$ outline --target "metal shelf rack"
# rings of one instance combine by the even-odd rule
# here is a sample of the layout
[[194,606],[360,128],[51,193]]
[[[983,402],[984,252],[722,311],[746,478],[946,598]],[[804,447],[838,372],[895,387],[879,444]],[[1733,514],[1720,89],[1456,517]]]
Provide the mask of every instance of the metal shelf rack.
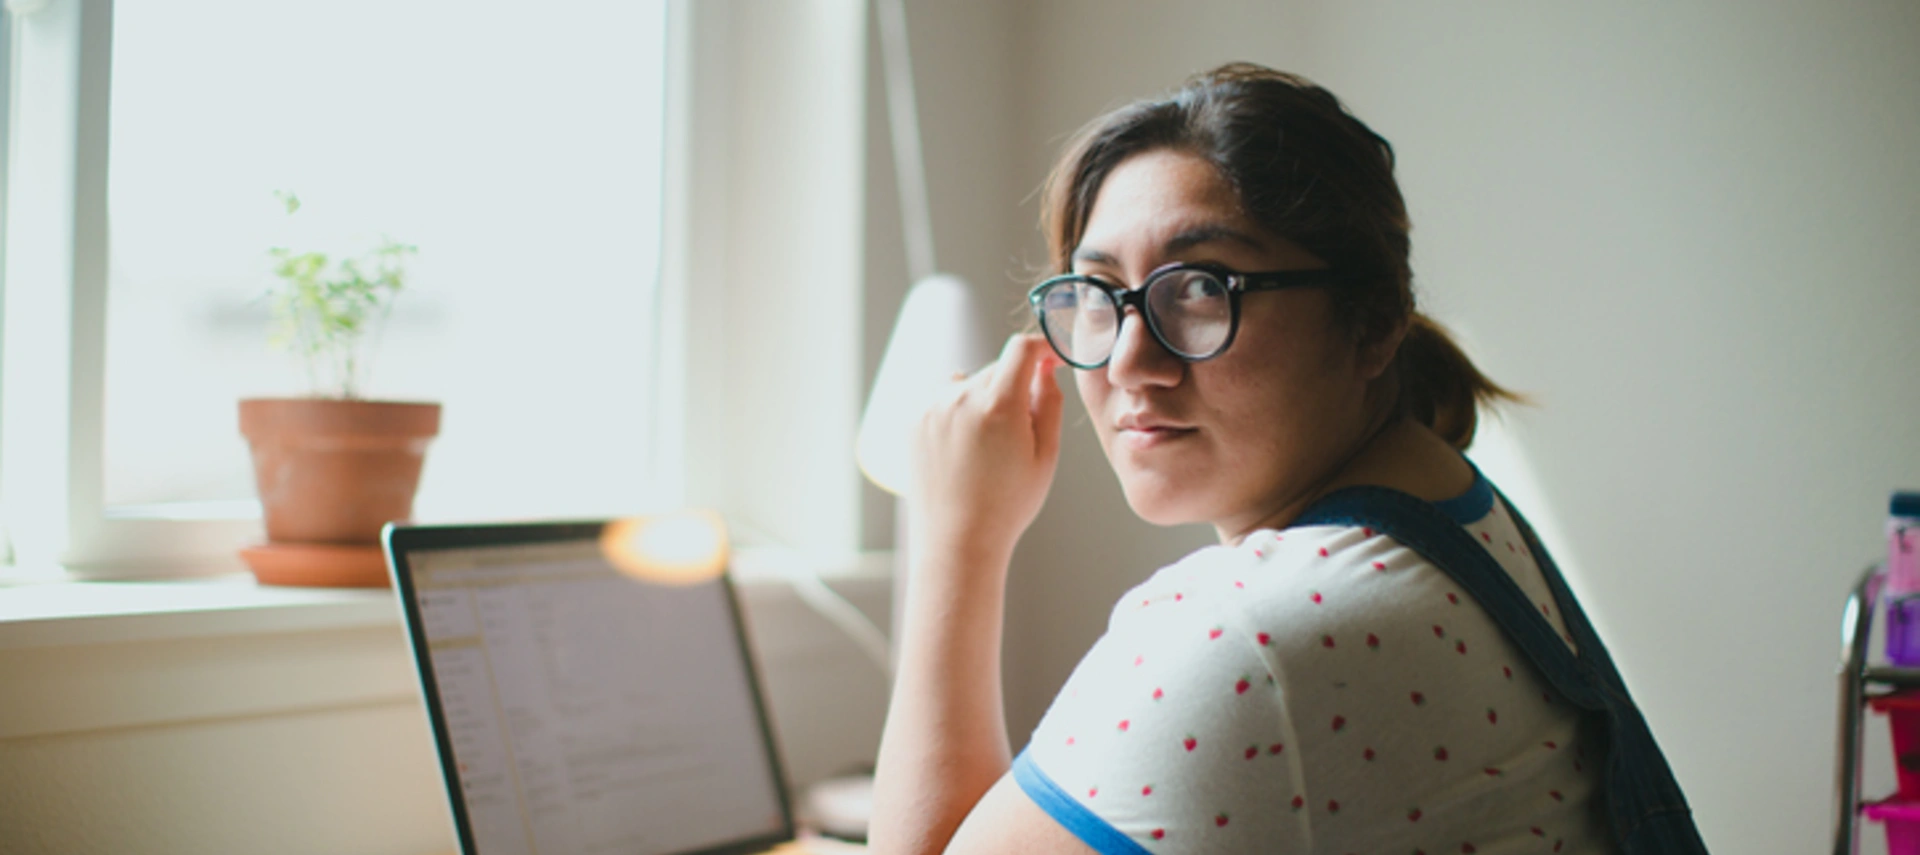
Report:
[[1870,663],[1871,632],[1883,579],[1883,565],[1876,563],[1865,570],[1847,601],[1842,622],[1842,662],[1839,674],[1839,733],[1836,768],[1836,799],[1834,815],[1834,855],[1855,855],[1858,845],[1862,802],[1860,753],[1865,716],[1864,710],[1870,700],[1886,692],[1920,688],[1920,668],[1896,667]]

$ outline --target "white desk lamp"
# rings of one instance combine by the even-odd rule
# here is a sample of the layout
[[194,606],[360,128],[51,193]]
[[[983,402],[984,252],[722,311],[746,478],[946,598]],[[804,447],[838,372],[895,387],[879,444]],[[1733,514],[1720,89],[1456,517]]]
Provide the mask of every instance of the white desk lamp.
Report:
[[863,474],[879,488],[903,498],[911,475],[911,440],[920,416],[953,384],[955,374],[971,374],[990,359],[982,344],[978,313],[970,288],[956,276],[940,274],[918,281],[906,296],[883,355],[860,423],[856,444],[856,459]]

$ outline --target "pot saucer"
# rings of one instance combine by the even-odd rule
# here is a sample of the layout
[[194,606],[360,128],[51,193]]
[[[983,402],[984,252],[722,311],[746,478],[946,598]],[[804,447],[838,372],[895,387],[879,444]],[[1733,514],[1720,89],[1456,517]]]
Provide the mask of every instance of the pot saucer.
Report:
[[287,543],[269,543],[243,548],[239,554],[259,583],[266,585],[381,588],[390,587],[391,581],[382,550],[379,546]]

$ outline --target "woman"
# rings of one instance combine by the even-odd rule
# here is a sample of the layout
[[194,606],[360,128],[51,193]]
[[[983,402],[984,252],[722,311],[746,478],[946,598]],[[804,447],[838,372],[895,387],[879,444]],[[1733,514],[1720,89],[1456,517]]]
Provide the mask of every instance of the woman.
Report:
[[[1170,98],[1133,104],[1095,121],[1070,148],[1049,179],[1045,219],[1055,276],[1031,294],[1043,333],[1013,337],[997,362],[963,383],[921,423],[910,504],[915,535],[898,678],[880,755],[872,844],[877,852],[1702,852],[1680,792],[1598,640],[1528,527],[1459,453],[1472,441],[1478,406],[1514,397],[1482,376],[1440,328],[1413,310],[1405,208],[1392,176],[1392,149],[1324,90],[1294,76],[1240,63],[1197,77]],[[1133,511],[1152,524],[1211,522],[1221,542],[1158,572],[1115,605],[1107,633],[1083,659],[1018,759],[1011,758],[1000,695],[1001,620],[1009,555],[1044,501],[1057,456],[1063,397],[1051,369],[1071,364],[1081,398]]]

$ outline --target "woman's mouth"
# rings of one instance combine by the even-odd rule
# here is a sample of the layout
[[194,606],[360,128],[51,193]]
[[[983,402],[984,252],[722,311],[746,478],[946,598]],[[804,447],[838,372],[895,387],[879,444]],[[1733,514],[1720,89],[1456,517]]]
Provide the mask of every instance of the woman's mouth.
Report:
[[1198,431],[1194,428],[1163,425],[1122,426],[1117,433],[1117,441],[1128,449],[1142,450],[1159,447],[1193,435]]

